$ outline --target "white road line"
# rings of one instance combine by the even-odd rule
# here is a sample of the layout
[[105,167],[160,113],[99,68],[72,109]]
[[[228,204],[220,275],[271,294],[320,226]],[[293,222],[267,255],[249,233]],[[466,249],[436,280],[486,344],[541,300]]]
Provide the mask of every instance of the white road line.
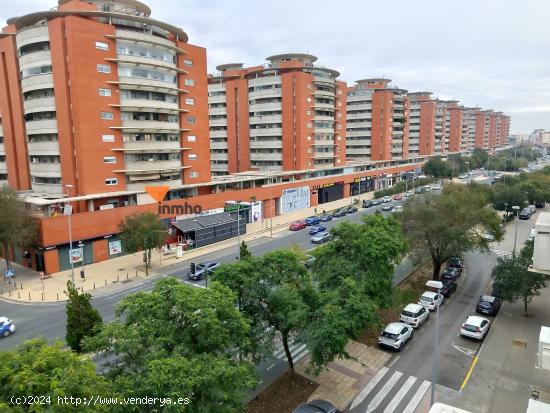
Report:
[[429,387],[431,383],[428,381],[423,381],[423,382],[409,402],[405,408],[402,413],[413,413],[424,395]]
[[[295,355],[302,351],[306,346],[304,343],[303,345],[302,345],[293,351],[292,349],[291,352],[291,356],[294,360]],[[284,360],[287,361],[289,360],[287,358],[285,354]]]
[[395,371],[388,381],[384,384],[383,388],[378,392],[369,404],[367,408],[366,413],[370,413],[377,409],[380,404],[385,398],[401,377],[404,373],[397,371]]
[[308,349],[305,349],[303,352],[295,356],[293,356],[293,362],[296,363],[304,357],[309,351]]
[[377,373],[367,384],[355,398],[351,405],[351,409],[362,403],[374,388],[381,380],[389,370],[387,367],[382,367]]
[[384,413],[393,413],[403,398],[413,385],[416,382],[417,378],[413,376],[410,376],[394,397],[387,406],[384,411]]
[[390,368],[399,360],[400,356],[396,356],[387,367]]
[[273,364],[268,367],[267,368],[266,370],[268,371],[276,365],[275,363]]

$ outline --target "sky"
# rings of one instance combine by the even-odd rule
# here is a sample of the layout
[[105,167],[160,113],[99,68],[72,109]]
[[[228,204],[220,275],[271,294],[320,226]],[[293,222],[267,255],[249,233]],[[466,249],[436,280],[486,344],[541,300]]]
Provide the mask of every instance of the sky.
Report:
[[[546,0],[415,0],[374,1],[370,0],[279,0],[275,1],[257,0],[144,0],[152,9],[151,17],[180,27],[188,33],[190,43],[205,47],[207,51],[209,72],[214,72],[217,65],[232,62],[242,62],[246,67],[264,63],[267,56],[290,52],[309,53],[319,57],[318,63],[337,70],[341,73],[340,79],[352,84],[358,79],[383,76],[393,80],[393,84],[410,91],[426,90],[434,92],[434,97],[459,100],[463,105],[503,111],[512,117],[511,133],[528,133],[537,128],[550,128],[550,1]],[[10,17],[55,7],[57,0],[0,0],[0,24]]]

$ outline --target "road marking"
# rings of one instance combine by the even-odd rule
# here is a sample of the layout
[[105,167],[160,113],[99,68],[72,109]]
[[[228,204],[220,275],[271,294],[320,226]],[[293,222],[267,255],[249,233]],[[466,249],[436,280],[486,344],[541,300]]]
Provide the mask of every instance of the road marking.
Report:
[[[294,356],[303,350],[306,346],[307,345],[303,344],[302,345],[295,349],[290,351],[291,355],[291,356],[294,360]],[[287,361],[289,361],[288,360],[285,354],[284,360]]]
[[387,367],[390,368],[399,360],[400,356],[396,356],[392,361]]
[[452,344],[452,345],[455,349],[464,354],[471,357],[475,357],[477,355],[477,351],[464,347],[459,346],[453,343]]
[[389,370],[387,367],[382,367],[377,373],[367,384],[355,398],[351,405],[351,409],[362,403],[374,388],[381,380]]
[[461,391],[466,385],[471,375],[476,364],[477,364],[478,358],[479,357],[475,356],[472,362],[469,370],[460,388]]
[[303,352],[295,356],[293,356],[293,363],[297,363],[299,361],[309,352],[307,348],[303,351]]
[[377,409],[380,404],[399,380],[403,374],[402,372],[396,371],[384,385],[382,389],[376,395],[369,404],[367,408],[366,413],[370,413]]
[[413,413],[423,397],[429,387],[431,383],[428,381],[424,381],[419,388],[415,394],[411,399],[405,408],[402,413]]
[[267,368],[266,370],[268,371],[276,365],[274,362],[273,364],[268,367]]
[[416,382],[417,378],[413,376],[410,376],[401,388],[387,406],[383,413],[393,413],[403,398],[413,385]]
[[204,285],[198,284],[193,283],[188,281],[183,281],[182,279],[182,282],[189,285],[193,287],[206,288]]

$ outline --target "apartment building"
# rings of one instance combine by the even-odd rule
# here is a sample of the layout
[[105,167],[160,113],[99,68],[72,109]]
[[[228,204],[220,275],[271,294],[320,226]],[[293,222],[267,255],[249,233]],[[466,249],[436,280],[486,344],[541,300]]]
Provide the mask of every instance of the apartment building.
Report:
[[66,185],[72,185],[71,195],[112,194],[112,204],[118,203],[116,193],[142,189],[147,185],[163,184],[174,188],[210,180],[210,152],[208,142],[206,53],[204,48],[189,44],[187,34],[175,26],[150,18],[151,11],[149,7],[135,0],[59,0],[59,5],[54,9],[10,19],[0,35],[0,53],[5,62],[0,68],[3,92],[0,96],[0,108],[3,118],[4,147],[7,155],[8,182],[14,188],[57,197],[67,192]]
[[467,139],[464,135],[463,131],[464,123],[464,112],[462,108],[458,103],[458,101],[448,101],[446,111],[445,128],[446,150],[447,153],[459,153],[467,150],[466,145]]
[[432,92],[414,92],[408,93],[409,109],[408,125],[409,135],[409,156],[424,156],[433,155],[441,151],[441,140],[443,128],[443,114],[441,110],[440,111],[438,122],[439,130],[439,142],[436,146],[436,123],[437,101],[431,98]]
[[6,154],[4,145],[4,141],[2,124],[2,120],[1,113],[0,114],[0,187],[7,184],[8,182],[7,176],[8,170],[7,172]]
[[317,57],[307,54],[288,53],[268,57],[265,65],[245,68],[239,63],[225,64],[217,67],[218,73],[209,76],[208,84],[212,175],[224,175],[249,171],[286,171],[321,168],[345,164],[346,158],[346,93],[346,83],[337,80],[339,72],[316,64]]
[[371,78],[358,80],[354,86],[348,88],[347,94],[346,133],[347,158],[354,161],[374,161],[396,159],[408,159],[409,141],[408,125],[406,121],[408,113],[408,102],[406,98],[407,91],[390,85],[391,80],[383,78]]

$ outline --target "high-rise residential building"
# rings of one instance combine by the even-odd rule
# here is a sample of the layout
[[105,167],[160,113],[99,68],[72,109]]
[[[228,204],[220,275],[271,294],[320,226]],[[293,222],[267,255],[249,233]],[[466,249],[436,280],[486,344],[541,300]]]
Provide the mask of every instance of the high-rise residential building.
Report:
[[[436,101],[431,98],[432,92],[415,92],[413,93],[408,93],[409,109],[409,116],[408,120],[409,128],[409,154],[416,156],[427,156],[437,154],[436,141],[436,117],[437,105]],[[439,151],[440,153],[441,142],[439,142]],[[441,112],[441,119],[443,115]]]
[[466,143],[467,139],[465,139],[463,131],[464,123],[464,112],[462,108],[458,103],[458,101],[450,101],[447,103],[446,124],[445,128],[446,142],[446,151],[449,153],[458,153],[466,151]]
[[136,0],[59,0],[59,5],[54,9],[10,19],[0,35],[0,54],[3,63],[0,67],[0,109],[3,119],[4,146],[7,156],[8,181],[13,188],[49,195],[62,195],[67,184],[72,185],[71,195],[113,194],[112,198],[125,191],[143,190],[145,185],[164,184],[174,188],[210,180],[210,155],[208,133],[206,55],[204,48],[189,44],[187,34],[179,28],[150,18],[150,8]]
[[475,149],[476,133],[476,122],[477,118],[476,113],[478,109],[474,108],[462,107],[463,114],[462,131],[462,150],[465,152],[470,152]]
[[399,159],[407,159],[409,150],[409,139],[408,126],[406,121],[408,108],[406,96],[407,91],[390,85],[391,80],[383,78],[371,78],[356,81],[355,85],[348,88],[347,99],[347,112],[346,151],[348,159],[356,161],[373,161]]
[[3,133],[1,112],[0,114],[0,187],[8,183],[7,175],[8,173],[6,159],[6,154],[5,150]]
[[212,174],[223,175],[254,170],[286,171],[315,169],[330,166],[344,165],[346,160],[346,93],[346,83],[337,80],[339,72],[316,64],[317,57],[307,54],[290,53],[268,57],[266,65],[245,68],[239,63],[217,66],[218,73],[210,75],[208,83]]

